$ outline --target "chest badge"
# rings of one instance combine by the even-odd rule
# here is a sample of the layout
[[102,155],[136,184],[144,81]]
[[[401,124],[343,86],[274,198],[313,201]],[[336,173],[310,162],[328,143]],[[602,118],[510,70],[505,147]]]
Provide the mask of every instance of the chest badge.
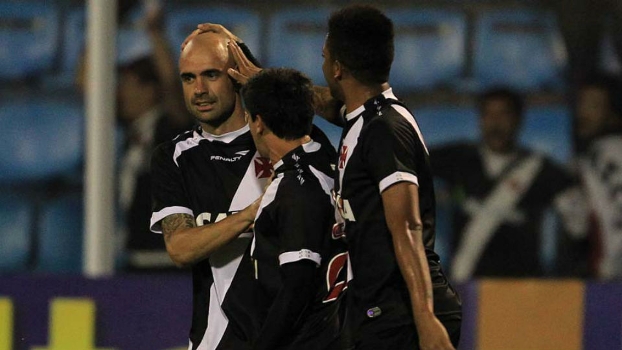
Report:
[[258,157],[254,159],[254,161],[255,173],[257,178],[267,178],[271,177],[273,171],[272,166],[272,165],[269,159],[264,157]]

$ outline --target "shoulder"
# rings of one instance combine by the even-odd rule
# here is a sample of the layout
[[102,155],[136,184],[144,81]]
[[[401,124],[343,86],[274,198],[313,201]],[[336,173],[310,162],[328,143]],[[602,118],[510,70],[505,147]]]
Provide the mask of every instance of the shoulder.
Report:
[[278,192],[281,197],[285,198],[285,202],[292,204],[295,204],[303,201],[323,199],[329,199],[318,179],[309,169],[304,169],[301,173],[290,172],[283,177],[279,185]]
[[180,154],[182,150],[188,149],[198,145],[198,141],[196,136],[193,130],[188,130],[178,135],[174,138],[159,143],[155,148],[152,154],[152,159],[163,158],[167,158],[171,159],[175,158]]

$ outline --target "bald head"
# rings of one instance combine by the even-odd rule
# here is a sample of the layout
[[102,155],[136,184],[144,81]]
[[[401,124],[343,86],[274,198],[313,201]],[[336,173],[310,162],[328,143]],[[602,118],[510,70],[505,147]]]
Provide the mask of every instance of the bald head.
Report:
[[224,124],[225,128],[232,115],[240,115],[240,124],[244,122],[243,113],[237,89],[227,72],[228,68],[234,67],[235,62],[227,46],[229,39],[224,35],[211,32],[207,32],[198,35],[188,42],[181,53],[179,61],[179,69],[187,108],[203,126],[204,130],[211,132],[219,132]]
[[227,63],[231,60],[227,44],[229,40],[225,35],[212,32],[204,32],[196,36],[186,44],[180,55],[180,66],[182,60],[192,59],[196,56],[206,55]]

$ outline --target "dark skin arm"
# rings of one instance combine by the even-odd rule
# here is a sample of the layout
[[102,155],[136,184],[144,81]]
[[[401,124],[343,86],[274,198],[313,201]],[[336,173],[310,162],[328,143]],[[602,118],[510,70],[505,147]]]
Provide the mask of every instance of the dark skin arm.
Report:
[[382,192],[382,198],[386,221],[391,233],[397,262],[408,289],[415,323],[418,331],[420,346],[424,350],[432,349],[453,350],[447,331],[434,314],[433,295],[430,273],[423,242],[423,226],[420,215],[418,188],[415,184],[407,182],[400,182],[391,186]]

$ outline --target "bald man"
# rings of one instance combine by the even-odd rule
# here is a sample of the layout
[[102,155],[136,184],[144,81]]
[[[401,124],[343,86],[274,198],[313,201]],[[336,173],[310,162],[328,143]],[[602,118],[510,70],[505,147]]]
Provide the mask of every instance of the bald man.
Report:
[[253,274],[248,249],[252,236],[250,228],[255,216],[258,203],[254,203],[260,196],[272,171],[269,160],[260,156],[257,152],[245,119],[238,87],[227,74],[227,69],[234,66],[227,47],[228,39],[222,35],[209,32],[194,37],[182,51],[179,62],[179,69],[186,106],[199,124],[196,128],[158,146],[152,157],[153,210],[151,220],[151,231],[163,234],[166,248],[173,262],[180,267],[191,267],[193,276],[193,308],[192,325],[189,336],[190,349],[250,349],[249,340],[253,338],[252,329],[258,329],[253,311]]

